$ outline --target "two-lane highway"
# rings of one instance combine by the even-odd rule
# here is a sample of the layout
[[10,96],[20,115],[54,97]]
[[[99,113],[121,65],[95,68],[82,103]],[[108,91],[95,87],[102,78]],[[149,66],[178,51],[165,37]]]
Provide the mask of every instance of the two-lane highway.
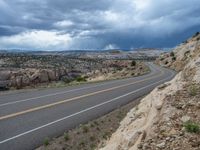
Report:
[[132,78],[94,83],[62,88],[54,88],[20,92],[16,92],[0,95],[0,150],[26,150],[33,149],[41,145],[46,137],[54,137],[62,134],[63,132],[76,126],[103,115],[111,111],[116,108],[150,92],[154,87],[171,79],[172,79],[175,74],[172,70],[160,67],[151,63],[147,63],[151,69],[151,73],[141,76]]

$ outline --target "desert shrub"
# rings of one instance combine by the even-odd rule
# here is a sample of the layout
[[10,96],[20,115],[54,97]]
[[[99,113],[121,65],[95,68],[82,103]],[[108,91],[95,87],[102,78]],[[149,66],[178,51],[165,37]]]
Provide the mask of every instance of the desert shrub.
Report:
[[170,56],[173,57],[175,56],[174,52],[172,52],[174,51],[170,52]]
[[193,37],[195,37],[199,35],[200,33],[198,32],[197,31]]
[[95,141],[95,136],[90,136],[90,141]]
[[199,133],[200,132],[200,128],[199,124],[189,121],[185,123],[184,126],[186,130],[187,131],[191,133]]
[[83,126],[83,133],[87,133],[89,130],[90,129],[86,126]]
[[176,57],[174,55],[172,58],[173,61],[176,61]]
[[133,60],[132,59],[131,66],[136,66],[136,62],[137,61]]
[[44,140],[44,144],[45,146],[49,145],[49,138],[45,138]]
[[90,147],[91,149],[95,149],[96,145],[95,147],[95,144],[91,144]]
[[189,94],[189,95],[193,96],[197,95],[197,87],[195,85],[191,85],[188,90]]
[[69,83],[75,80],[74,79],[74,78],[67,76],[63,76],[62,78],[61,76],[61,81],[63,81],[65,83]]
[[87,80],[83,77],[80,76],[76,78],[76,81],[79,82],[85,82]]
[[88,79],[90,77],[86,75],[86,76],[83,77],[86,79]]
[[160,61],[163,61],[164,60],[163,56],[161,59],[160,57]]
[[105,132],[105,134],[104,132],[102,137],[105,139],[107,139],[109,137],[110,133],[109,132]]
[[85,146],[85,142],[83,141],[82,140],[79,144],[79,145],[84,147]]
[[67,142],[69,139],[69,135],[66,133],[64,133],[64,138]]

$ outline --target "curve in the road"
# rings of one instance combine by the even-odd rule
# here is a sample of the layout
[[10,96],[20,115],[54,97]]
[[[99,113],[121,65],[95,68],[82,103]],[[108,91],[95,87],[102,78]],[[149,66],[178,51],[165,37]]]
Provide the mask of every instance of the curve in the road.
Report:
[[44,109],[58,105],[68,102],[82,98],[89,97],[87,96],[91,96],[101,93],[106,92],[120,88],[121,88],[132,85],[138,83],[139,83],[155,78],[162,76],[164,72],[162,71],[161,70],[161,74],[156,75],[156,76],[143,79],[144,80],[137,81],[130,83],[122,85],[117,86],[110,88],[102,90],[87,94],[76,97],[70,98],[72,99],[61,100],[57,102],[48,104],[46,105],[41,106],[33,108],[19,112],[3,116],[0,117],[0,121],[4,119],[8,119],[12,117],[14,117],[28,113],[39,110]]
[[[86,88],[82,87],[75,87],[71,89],[62,88],[58,89],[49,89],[52,94],[48,94],[48,90],[44,91],[40,91],[33,93],[28,92],[23,94],[14,94],[4,96],[0,101],[4,101],[1,105],[0,114],[4,114],[0,118],[0,149],[4,150],[11,149],[20,150],[33,149],[40,145],[45,137],[54,137],[59,135],[65,131],[77,125],[98,117],[112,110],[133,100],[138,97],[148,93],[156,86],[171,79],[176,73],[172,71],[149,63],[149,65],[152,71],[149,75],[111,82],[109,81],[102,84],[93,85],[86,85]],[[6,98],[10,102],[5,103]],[[65,98],[64,100],[60,100],[60,98]],[[32,98],[28,96],[33,95]],[[59,90],[64,90],[60,92]]]

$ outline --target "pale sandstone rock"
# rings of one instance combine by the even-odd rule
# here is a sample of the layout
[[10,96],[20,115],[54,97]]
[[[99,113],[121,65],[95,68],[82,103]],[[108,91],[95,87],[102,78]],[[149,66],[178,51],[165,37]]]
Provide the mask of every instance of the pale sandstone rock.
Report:
[[[145,137],[148,139],[152,135],[156,133],[151,132],[158,120],[162,118],[162,120],[168,122],[170,126],[170,122],[169,116],[176,116],[177,110],[174,108],[165,104],[164,99],[170,94],[172,95],[178,91],[182,90],[187,81],[192,81],[196,83],[200,83],[200,60],[199,56],[200,52],[200,41],[194,40],[192,37],[187,44],[183,44],[174,49],[174,53],[175,53],[178,59],[174,62],[169,62],[169,64],[178,70],[181,70],[172,81],[168,82],[169,86],[163,88],[162,85],[159,89],[157,88],[155,89],[148,95],[142,100],[138,106],[138,109],[134,108],[128,113],[121,123],[119,129],[114,133],[110,139],[102,149],[103,150],[136,150],[142,147],[141,143],[143,138],[141,134],[137,134],[145,131],[146,133]],[[172,145],[177,143],[173,143],[173,138],[181,138],[176,134],[178,134],[176,130],[168,128],[167,123],[164,129],[160,129],[163,131],[170,131],[167,132],[170,137],[167,138],[167,140],[172,142]],[[161,143],[157,143],[156,146],[160,149],[165,148],[165,140]],[[180,119],[185,122],[191,118],[184,116]],[[181,137],[184,133],[180,132]],[[171,59],[167,58],[166,60],[168,61]],[[163,135],[158,135],[161,137]]]
[[0,71],[0,81],[6,80],[10,80],[9,79],[11,75],[11,71]]
[[[139,144],[142,137],[142,134],[138,135],[138,132],[146,131],[146,132],[148,136],[151,127],[156,119],[158,111],[157,108],[159,104],[160,107],[163,103],[163,100],[169,93],[172,94],[181,89],[184,84],[184,83],[181,78],[181,73],[179,73],[172,81],[167,84],[171,84],[162,91],[158,90],[157,88],[154,90],[147,96],[142,100],[138,107],[139,108],[138,110],[134,109],[131,110],[124,119],[121,123],[120,127],[119,128],[112,136],[110,140],[107,144],[102,150],[110,150],[111,148],[114,150],[118,150],[119,148],[119,142],[120,144],[121,149],[137,149],[137,145]],[[130,140],[131,142],[131,147],[130,144]],[[177,83],[178,80],[178,85]]]

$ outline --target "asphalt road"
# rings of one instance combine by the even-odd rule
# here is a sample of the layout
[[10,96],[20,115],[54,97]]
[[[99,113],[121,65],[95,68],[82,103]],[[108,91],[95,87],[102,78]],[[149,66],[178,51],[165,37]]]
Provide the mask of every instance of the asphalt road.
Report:
[[173,78],[176,73],[171,70],[157,66],[151,63],[147,63],[151,69],[151,73],[141,76],[132,78],[108,81],[68,87],[62,88],[54,88],[38,90],[15,92],[11,92],[8,94],[4,94],[0,95],[0,150],[28,150],[33,149],[41,145],[46,137],[52,138],[61,135],[65,131],[74,127],[81,123],[85,123],[90,120],[94,119],[107,113],[118,107],[146,94],[158,85]]

